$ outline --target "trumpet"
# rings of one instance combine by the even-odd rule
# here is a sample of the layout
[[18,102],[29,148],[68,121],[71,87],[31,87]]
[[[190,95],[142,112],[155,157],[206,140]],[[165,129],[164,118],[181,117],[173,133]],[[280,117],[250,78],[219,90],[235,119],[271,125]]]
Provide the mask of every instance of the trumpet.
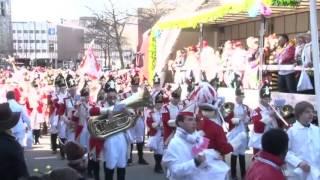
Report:
[[289,127],[289,125],[282,115],[274,108],[276,107],[273,107],[273,106],[269,104],[269,105],[272,110],[280,120],[284,123],[286,127]]

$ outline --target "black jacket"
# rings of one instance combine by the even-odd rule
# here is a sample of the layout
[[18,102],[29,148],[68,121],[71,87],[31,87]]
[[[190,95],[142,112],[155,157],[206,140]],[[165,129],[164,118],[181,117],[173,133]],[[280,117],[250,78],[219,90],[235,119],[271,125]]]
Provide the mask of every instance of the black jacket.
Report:
[[0,132],[0,179],[3,180],[16,180],[22,177],[28,177],[28,173],[24,157],[24,153],[23,149],[20,144],[16,141],[14,137],[4,132]]

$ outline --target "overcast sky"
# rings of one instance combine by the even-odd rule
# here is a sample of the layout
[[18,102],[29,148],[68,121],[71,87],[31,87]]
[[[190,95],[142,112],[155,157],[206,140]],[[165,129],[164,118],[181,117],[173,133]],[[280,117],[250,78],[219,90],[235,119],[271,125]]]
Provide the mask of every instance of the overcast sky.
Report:
[[[81,16],[87,16],[91,15],[91,11],[86,7],[100,11],[104,8],[107,3],[107,0],[11,0],[12,20],[15,21],[43,21],[47,20],[52,21],[59,21],[60,18],[67,19],[77,19]],[[145,7],[150,4],[151,0],[113,0],[116,6],[122,9],[129,10],[134,9],[138,7]]]

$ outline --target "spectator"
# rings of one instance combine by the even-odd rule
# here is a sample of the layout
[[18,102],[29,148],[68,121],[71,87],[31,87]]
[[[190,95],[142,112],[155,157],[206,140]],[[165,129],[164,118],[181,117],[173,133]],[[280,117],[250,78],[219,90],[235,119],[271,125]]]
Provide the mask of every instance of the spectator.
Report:
[[264,134],[262,138],[262,148],[263,150],[256,155],[253,162],[249,168],[246,175],[246,180],[272,180],[270,179],[279,180],[284,180],[286,179],[282,171],[281,166],[285,164],[284,160],[286,156],[288,149],[288,140],[289,142],[288,136],[283,130],[279,129],[271,129]]
[[[279,40],[278,44],[280,48],[277,54],[276,55],[276,62],[280,65],[291,65],[295,64],[295,58],[294,60],[295,52],[295,48],[293,44],[289,42],[289,37],[285,34],[283,34],[279,36]],[[295,71],[293,70],[279,70],[278,84],[278,88],[280,92],[287,92],[292,93],[296,92],[296,88]]]
[[27,177],[29,176],[24,158],[23,149],[20,144],[16,141],[14,136],[11,133],[10,129],[16,125],[19,121],[21,113],[19,112],[12,112],[10,108],[8,103],[0,104],[0,161],[0,176],[1,180],[16,180],[22,177]]
[[70,141],[65,144],[65,151],[67,158],[68,162],[68,166],[74,169],[79,173],[82,175],[86,174],[85,173],[86,167],[86,162],[84,157],[85,153],[85,149],[79,144],[75,142],[71,141]]
[[56,169],[51,172],[52,173],[47,174],[42,177],[43,180],[82,180],[86,179],[82,176],[75,170],[71,168],[59,168],[61,169]]

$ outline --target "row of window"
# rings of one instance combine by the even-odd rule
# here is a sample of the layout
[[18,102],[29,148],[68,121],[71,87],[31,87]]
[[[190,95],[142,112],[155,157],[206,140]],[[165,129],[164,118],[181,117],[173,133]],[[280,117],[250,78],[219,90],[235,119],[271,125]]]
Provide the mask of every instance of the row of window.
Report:
[[26,33],[36,33],[37,34],[41,32],[43,34],[47,32],[44,30],[39,31],[41,30],[34,30],[36,31],[32,30],[22,30],[24,31],[20,30],[12,30],[13,33],[23,33],[21,32]]
[[26,49],[24,50],[20,49],[18,50],[14,50],[14,52],[23,53],[23,52],[26,53],[32,53],[37,52],[38,53],[43,52],[41,53],[45,53],[48,51],[45,49],[41,50],[37,49],[38,50],[30,49],[31,50]]
[[[13,40],[13,43],[40,43],[40,40]],[[41,40],[41,43],[45,43],[48,41],[44,40]]]

